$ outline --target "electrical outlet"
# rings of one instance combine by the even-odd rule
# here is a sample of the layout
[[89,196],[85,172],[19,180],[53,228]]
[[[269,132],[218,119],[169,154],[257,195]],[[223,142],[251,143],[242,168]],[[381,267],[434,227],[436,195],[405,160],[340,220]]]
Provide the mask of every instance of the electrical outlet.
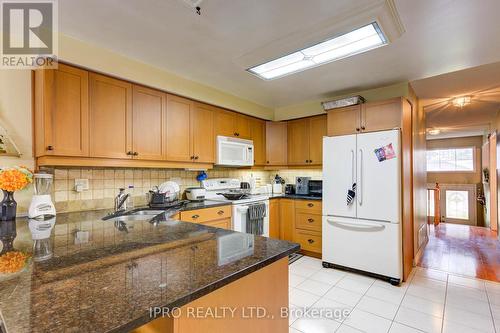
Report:
[[87,179],[75,179],[74,188],[74,189],[76,192],[80,192],[84,191],[89,190],[89,180]]

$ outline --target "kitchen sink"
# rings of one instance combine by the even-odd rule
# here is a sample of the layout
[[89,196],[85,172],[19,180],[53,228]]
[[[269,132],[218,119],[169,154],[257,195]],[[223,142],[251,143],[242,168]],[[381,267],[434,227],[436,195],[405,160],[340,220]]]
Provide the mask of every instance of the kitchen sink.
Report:
[[141,209],[136,209],[128,211],[120,211],[113,213],[111,213],[102,218],[102,220],[111,220],[115,221],[116,220],[127,221],[145,220],[150,219],[161,214],[165,212],[165,210]]

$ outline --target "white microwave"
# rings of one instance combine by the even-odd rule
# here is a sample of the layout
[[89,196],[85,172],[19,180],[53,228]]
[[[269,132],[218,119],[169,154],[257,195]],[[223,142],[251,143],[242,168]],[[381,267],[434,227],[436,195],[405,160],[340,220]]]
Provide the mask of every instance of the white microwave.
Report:
[[217,165],[228,166],[254,166],[254,148],[252,140],[248,140],[230,137],[221,136],[217,136],[216,163]]

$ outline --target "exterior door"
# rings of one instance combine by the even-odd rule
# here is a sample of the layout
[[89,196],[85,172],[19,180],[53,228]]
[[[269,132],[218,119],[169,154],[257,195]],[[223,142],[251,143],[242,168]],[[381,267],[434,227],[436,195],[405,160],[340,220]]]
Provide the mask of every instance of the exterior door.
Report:
[[347,195],[353,184],[356,183],[356,135],[346,135],[348,136],[326,137],[323,140],[323,215],[330,216],[336,216],[356,218],[356,203],[347,204]]
[[[357,135],[357,215],[358,219],[374,220],[395,223],[399,223],[401,218],[401,174],[400,176],[401,156],[399,138],[399,130],[367,133]],[[385,153],[385,158],[381,157]],[[382,154],[380,148],[384,151]]]
[[132,84],[112,78],[97,74],[91,73],[90,76],[90,153],[91,157],[117,158],[131,158],[132,154]]
[[165,94],[159,91],[139,86],[133,86],[133,149],[135,158],[147,160],[160,160],[164,159],[165,153],[165,133],[166,113]]
[[461,185],[457,184],[440,184],[441,200],[441,221],[447,223],[461,224],[474,226],[477,225],[476,202],[476,186],[473,184],[465,184]]

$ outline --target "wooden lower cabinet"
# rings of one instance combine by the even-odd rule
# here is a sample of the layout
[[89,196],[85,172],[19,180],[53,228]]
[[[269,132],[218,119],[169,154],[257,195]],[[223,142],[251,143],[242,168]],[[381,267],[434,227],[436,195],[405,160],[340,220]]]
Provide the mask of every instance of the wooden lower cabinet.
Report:
[[270,200],[270,237],[285,240],[292,241],[300,244],[302,250],[314,255],[320,255],[322,250],[322,202],[319,200],[313,200],[291,199],[280,198]]
[[291,199],[279,199],[279,212],[280,220],[279,218],[280,239],[284,240],[293,241],[294,236],[295,216],[295,200]]
[[294,241],[300,244],[302,250],[304,250],[316,253],[321,253],[322,249],[322,236],[321,232],[295,228]]
[[301,249],[316,254],[321,254],[322,246],[322,202],[318,200],[296,200],[295,207],[295,221],[294,236],[293,240],[301,245]]
[[180,212],[179,219],[185,222],[198,223],[219,228],[232,229],[231,216],[231,205],[227,205],[225,206],[213,207],[209,208],[194,210],[184,211]]
[[[166,316],[153,320],[149,323],[132,331],[136,333],[164,332],[171,333],[190,332],[188,333],[227,332],[251,333],[256,332],[268,333],[281,332],[288,332],[288,318],[281,315],[281,310],[289,306],[288,285],[288,258],[284,258],[265,267],[224,286],[181,307],[179,312],[181,315],[175,318]],[[213,316],[197,317],[189,314],[189,309],[210,309],[214,310],[222,308],[235,309],[234,315],[228,315],[223,318],[217,318]],[[267,316],[263,318],[249,317],[249,307],[257,305],[266,309]]]
[[280,237],[280,206],[279,199],[272,199],[274,200],[270,200],[269,207],[269,237],[279,239]]

